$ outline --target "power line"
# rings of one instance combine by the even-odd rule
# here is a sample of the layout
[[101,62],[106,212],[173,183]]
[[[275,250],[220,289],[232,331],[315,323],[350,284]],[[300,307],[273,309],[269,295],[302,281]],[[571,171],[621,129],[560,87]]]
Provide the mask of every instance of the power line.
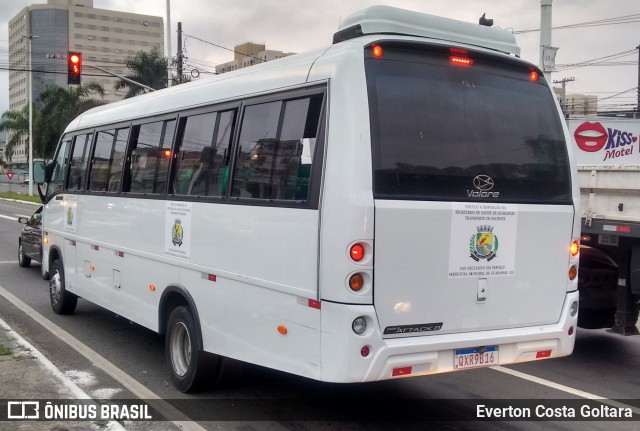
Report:
[[255,59],[261,62],[265,62],[266,61],[245,53],[244,53],[216,44],[202,39],[191,35],[185,35],[185,39],[189,37],[207,44],[241,55]]
[[[585,22],[581,23],[571,24],[562,26],[552,27],[553,30],[565,29],[590,27],[633,23],[640,22],[640,14],[633,14],[619,17],[609,18],[600,20],[590,21]],[[531,29],[529,30],[513,31],[513,34],[522,34],[532,32],[537,32],[541,29]]]

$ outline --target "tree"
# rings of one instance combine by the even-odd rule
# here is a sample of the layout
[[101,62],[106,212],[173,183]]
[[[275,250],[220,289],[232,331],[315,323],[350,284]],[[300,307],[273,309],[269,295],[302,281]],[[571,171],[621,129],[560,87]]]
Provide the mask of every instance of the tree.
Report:
[[[139,51],[135,56],[126,60],[125,64],[132,73],[125,77],[155,89],[159,89],[167,87],[168,66],[168,61],[155,49],[150,52]],[[121,79],[114,86],[115,90],[128,89],[125,98],[129,98],[149,91],[146,89]]]
[[101,84],[94,82],[89,83],[69,88],[54,86],[49,86],[40,94],[39,98],[43,105],[37,123],[36,134],[34,131],[34,152],[45,159],[52,157],[60,137],[69,123],[80,114],[94,107],[107,103],[106,101],[92,98],[91,95],[98,94],[102,100],[105,91]]
[[[29,136],[29,115],[28,104],[20,111],[15,111],[9,110],[3,113],[0,119],[0,131],[7,131],[12,133],[7,142],[5,148],[5,154],[6,160],[10,163],[12,159],[15,149],[22,139]],[[34,108],[33,113],[35,114],[36,110]]]

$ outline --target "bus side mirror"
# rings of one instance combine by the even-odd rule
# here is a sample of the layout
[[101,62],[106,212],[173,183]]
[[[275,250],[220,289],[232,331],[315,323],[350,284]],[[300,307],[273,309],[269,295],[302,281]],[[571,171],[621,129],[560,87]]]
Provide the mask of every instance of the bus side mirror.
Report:
[[43,184],[45,181],[45,166],[43,161],[33,161],[33,173],[32,177],[33,179],[33,183],[38,184]]

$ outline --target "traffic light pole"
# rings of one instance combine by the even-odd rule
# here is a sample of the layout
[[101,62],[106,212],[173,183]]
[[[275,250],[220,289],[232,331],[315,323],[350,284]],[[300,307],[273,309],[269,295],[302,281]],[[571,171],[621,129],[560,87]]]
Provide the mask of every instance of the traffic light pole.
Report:
[[83,67],[88,67],[93,68],[108,74],[115,77],[119,78],[125,81],[143,88],[148,90],[152,92],[156,90],[152,88],[141,83],[135,81],[123,76],[114,73],[105,69],[92,65],[83,65]]

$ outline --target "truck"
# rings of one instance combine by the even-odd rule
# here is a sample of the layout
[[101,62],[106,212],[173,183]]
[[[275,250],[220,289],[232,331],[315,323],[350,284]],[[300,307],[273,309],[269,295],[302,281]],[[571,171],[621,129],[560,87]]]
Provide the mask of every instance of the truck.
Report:
[[580,272],[579,279],[580,303],[578,325],[584,328],[611,328],[613,332],[625,335],[639,335],[637,327],[640,293],[640,119],[598,116],[594,117],[568,117],[566,121],[573,142],[575,159],[577,164],[581,201],[581,221]]

